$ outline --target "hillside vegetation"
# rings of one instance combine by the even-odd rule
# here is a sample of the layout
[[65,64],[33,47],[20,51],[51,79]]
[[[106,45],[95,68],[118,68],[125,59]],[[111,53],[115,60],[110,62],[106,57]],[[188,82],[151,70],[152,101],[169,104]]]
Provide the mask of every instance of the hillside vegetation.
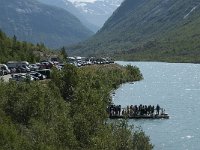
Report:
[[25,42],[22,42],[18,41],[16,36],[14,36],[11,38],[7,37],[5,33],[3,33],[0,29],[0,63],[5,63],[8,61],[15,60],[19,60],[31,62],[39,61],[41,59],[40,54],[40,53],[45,54],[45,53],[47,54],[51,53],[50,50],[45,47],[44,44],[39,44],[35,45],[24,41]]
[[200,31],[199,27],[200,23],[200,2],[196,0],[125,0],[122,4],[108,20],[100,31],[94,36],[87,41],[70,48],[70,53],[75,54],[83,53],[86,55],[90,54],[115,55],[117,59],[140,60],[155,60],[179,62],[200,62]]
[[[142,75],[137,67],[128,66],[124,67],[115,64],[111,65],[95,65],[78,68],[73,65],[65,64],[64,68],[60,71],[55,68],[52,69],[51,76],[51,80],[30,82],[30,80],[23,82],[12,81],[10,82],[4,82],[1,78],[0,83],[0,149],[5,150],[19,150],[24,149],[33,150],[37,149],[42,150],[63,150],[69,149],[72,150],[94,150],[105,149],[116,150],[127,149],[125,150],[140,149],[151,150],[153,147],[148,136],[140,129],[128,126],[127,121],[108,121],[107,107],[111,102],[110,92],[121,84],[127,82],[137,81],[142,79]],[[50,52],[42,44],[35,45],[25,42],[21,42],[17,41],[16,37],[9,38],[2,32],[0,32],[0,58],[1,62],[5,62],[10,59],[32,61],[39,58],[34,55],[35,50],[45,52]]]
[[18,83],[12,82],[8,83],[0,82],[0,145],[1,149],[14,149],[18,150],[25,149],[47,149],[51,150],[55,149],[98,150],[102,149],[119,150],[123,149],[130,150],[134,149],[149,150],[153,148],[148,137],[144,133],[142,130],[134,128],[130,128],[125,121],[108,123],[106,111],[107,106],[110,102],[110,91],[123,82],[140,80],[142,77],[138,68],[129,66],[123,67],[116,65],[97,66],[83,67],[79,69],[71,65],[65,65],[62,71],[53,70],[52,80],[45,83],[36,82],[26,83]]

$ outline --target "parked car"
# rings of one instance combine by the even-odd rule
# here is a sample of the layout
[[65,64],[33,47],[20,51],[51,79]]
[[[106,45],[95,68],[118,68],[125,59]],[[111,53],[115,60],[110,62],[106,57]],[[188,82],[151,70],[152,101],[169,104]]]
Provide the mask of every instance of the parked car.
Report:
[[40,80],[39,77],[33,76],[35,75],[26,74],[26,78],[30,79],[30,81],[35,81]]
[[12,77],[8,80],[11,81],[25,81],[26,77],[25,79],[23,75],[22,77],[20,74],[14,74],[10,76]]
[[45,75],[48,80],[51,76],[51,70],[49,69],[42,69],[44,70],[39,70],[36,72],[42,73],[40,74]]
[[8,61],[7,64],[8,68],[16,68],[24,66],[28,66],[30,64],[26,61]]
[[31,64],[28,66],[30,69],[30,71],[37,71],[39,68],[40,67],[36,64]]
[[54,64],[51,62],[45,61],[41,61],[40,64],[40,68],[43,69],[51,69],[52,68]]
[[16,73],[17,69],[12,67],[8,68],[10,69],[11,73]]
[[30,80],[31,81],[35,81],[39,79],[28,74],[14,74],[10,76],[12,77],[8,80],[11,81],[19,81],[24,82]]
[[46,79],[46,76],[38,72],[30,72],[29,74],[33,76],[39,78],[37,79],[42,80]]
[[0,68],[3,72],[4,75],[10,74],[11,72],[9,68],[8,69],[7,65],[3,64],[0,64]]
[[16,72],[19,73],[25,73],[30,72],[30,68],[26,66],[20,66],[16,68]]

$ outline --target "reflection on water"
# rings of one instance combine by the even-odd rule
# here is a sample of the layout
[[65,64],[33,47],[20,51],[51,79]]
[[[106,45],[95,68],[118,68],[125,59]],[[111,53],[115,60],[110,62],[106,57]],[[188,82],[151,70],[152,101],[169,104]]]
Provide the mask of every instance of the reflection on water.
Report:
[[122,65],[126,65],[128,64],[135,65],[139,67],[145,79],[132,85],[128,83],[120,86],[120,88],[115,91],[115,95],[113,97],[113,101],[115,104],[119,104],[123,106],[144,104],[149,105],[154,105],[158,104],[162,107],[165,108],[170,117],[170,120],[130,120],[129,123],[137,125],[142,127],[146,134],[150,135],[152,143],[155,145],[155,149],[158,150],[162,149],[163,150],[199,150],[200,144],[200,65],[196,64],[182,64],[168,63],[146,62],[116,62]]

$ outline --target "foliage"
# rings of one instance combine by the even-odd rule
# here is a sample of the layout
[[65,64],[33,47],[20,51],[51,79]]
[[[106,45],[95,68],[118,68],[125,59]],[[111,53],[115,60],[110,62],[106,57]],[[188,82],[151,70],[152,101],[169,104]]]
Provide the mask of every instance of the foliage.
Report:
[[69,101],[73,100],[75,98],[73,98],[76,85],[77,85],[78,79],[77,69],[74,65],[68,64],[66,64],[62,70],[58,72],[55,68],[53,71],[54,71],[52,75],[52,80],[55,85],[59,88],[61,94],[64,99],[64,100]]
[[7,37],[0,29],[0,63],[6,63],[7,61],[14,60],[20,60],[32,62],[38,61],[41,57],[40,58],[40,53],[46,54],[44,53],[50,53],[50,51],[42,44],[33,45],[33,44],[25,42],[22,42],[18,41],[16,36],[12,36],[14,37],[12,38]]
[[65,47],[62,47],[60,51],[62,59],[65,61],[63,62],[67,62],[68,61],[67,58],[68,60],[67,56],[68,57]]
[[[62,98],[59,93],[59,90],[56,88],[51,89],[45,85],[41,85],[40,83],[18,83],[12,82],[10,83],[1,83],[0,89],[1,97],[0,109],[2,113],[1,114],[0,118],[5,117],[5,120],[11,120],[8,123],[3,120],[3,124],[0,125],[4,130],[4,134],[8,131],[8,135],[4,135],[4,138],[1,137],[1,147],[9,146],[11,150],[12,148],[10,142],[14,145],[15,144],[20,145],[15,149],[20,149],[23,144],[31,149],[65,149],[67,148],[72,149],[76,144],[75,136],[73,136],[73,124],[69,117],[69,112],[70,108],[68,104],[64,102]],[[11,126],[11,128],[4,128],[5,124]],[[9,141],[10,138],[12,141]]]
[[[88,66],[88,67],[77,68],[67,63],[62,71],[54,70],[53,69],[52,80],[46,83],[36,82],[25,83],[9,82],[11,83],[0,82],[0,136],[0,147],[3,149],[55,149],[87,149],[91,150],[108,149],[114,150],[123,149],[127,150],[136,149],[142,149],[149,150],[153,148],[148,138],[143,131],[130,128],[126,122],[109,122],[107,119],[106,107],[110,102],[110,91],[123,82],[134,81],[142,79],[139,69],[131,66],[123,67],[116,65]],[[140,73],[137,75],[134,73]]]
[[115,149],[119,150],[123,149],[124,150],[129,150],[130,148],[136,150],[146,150],[151,149],[154,147],[150,144],[148,144],[150,141],[149,137],[147,137],[141,129],[137,127],[132,126],[128,126],[128,124],[127,120],[121,120],[118,122],[114,122],[112,125],[112,130],[114,130],[114,135],[118,140],[117,144],[117,148]]

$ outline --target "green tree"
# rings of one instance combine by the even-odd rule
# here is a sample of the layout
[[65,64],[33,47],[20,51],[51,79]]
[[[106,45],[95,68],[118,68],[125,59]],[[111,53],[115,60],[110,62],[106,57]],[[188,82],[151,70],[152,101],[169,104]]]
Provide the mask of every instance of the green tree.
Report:
[[59,71],[54,68],[51,81],[22,83],[12,82],[6,83],[0,80],[0,149],[47,149],[51,150],[58,149],[62,150],[69,149],[75,149],[80,150],[84,149],[95,150],[103,149],[118,150],[122,149],[129,150],[138,149],[151,150],[152,146],[149,139],[142,130],[138,130],[129,126],[126,121],[107,122],[107,118],[108,116],[106,111],[107,106],[110,102],[110,92],[113,88],[112,83],[118,85],[123,82],[139,80],[138,75],[134,74],[139,72],[132,73],[127,69],[118,65],[92,66],[79,68],[68,64],[65,64],[63,71]]
[[56,69],[53,70],[52,77],[52,81],[60,90],[60,92],[63,98],[67,101],[72,101],[74,98],[74,94],[78,81],[79,76],[78,78],[77,68],[73,65],[69,64],[65,64],[65,65],[61,71],[59,71]]
[[65,47],[62,47],[60,52],[61,54],[61,56],[64,61],[64,62],[68,62],[68,58],[66,57],[68,57]]

